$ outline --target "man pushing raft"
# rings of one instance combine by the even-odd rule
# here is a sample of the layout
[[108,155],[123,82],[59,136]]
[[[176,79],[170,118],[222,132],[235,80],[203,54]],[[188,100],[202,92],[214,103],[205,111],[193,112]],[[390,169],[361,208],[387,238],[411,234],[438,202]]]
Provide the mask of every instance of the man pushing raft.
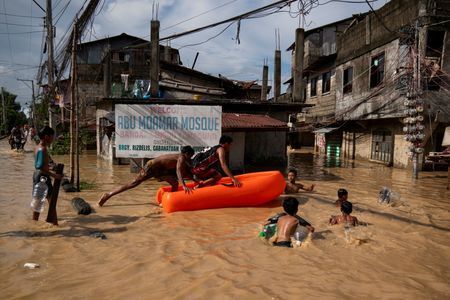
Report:
[[98,206],[103,206],[111,197],[128,190],[136,187],[148,179],[155,178],[159,180],[168,182],[171,186],[173,191],[178,191],[178,179],[185,187],[184,178],[188,178],[192,179],[192,176],[190,172],[190,168],[191,158],[195,152],[191,146],[183,146],[180,154],[170,154],[162,155],[148,161],[144,167],[133,181],[101,196]]

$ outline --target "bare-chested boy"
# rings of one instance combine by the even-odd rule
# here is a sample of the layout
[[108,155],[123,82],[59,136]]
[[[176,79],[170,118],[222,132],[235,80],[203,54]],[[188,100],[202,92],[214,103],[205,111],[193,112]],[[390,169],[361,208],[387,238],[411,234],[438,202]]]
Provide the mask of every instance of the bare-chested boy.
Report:
[[291,237],[294,233],[298,225],[305,226],[310,232],[314,232],[314,227],[309,223],[300,217],[295,214],[298,212],[298,207],[299,203],[297,199],[292,197],[286,197],[283,202],[283,206],[285,213],[280,216],[277,221],[277,236],[275,241],[273,244],[274,246],[283,247],[292,247],[291,242]]
[[137,177],[133,181],[114,190],[108,193],[104,193],[98,203],[99,206],[103,206],[108,199],[115,195],[136,187],[146,180],[153,178],[168,182],[171,186],[173,191],[178,191],[178,180],[180,180],[186,193],[191,191],[184,182],[184,178],[193,178],[190,172],[191,162],[191,158],[195,152],[191,146],[186,146],[181,149],[181,154],[172,154],[162,155],[153,159],[153,160],[148,161]]
[[329,221],[330,225],[343,224],[341,223],[349,224],[353,226],[355,226],[359,223],[357,218],[353,216],[349,215],[352,213],[352,203],[348,201],[343,201],[341,204],[341,209],[342,215],[336,216],[331,216],[330,220]]
[[[50,170],[50,162],[51,160],[49,156],[47,147],[53,142],[54,135],[55,133],[53,129],[47,126],[41,129],[38,134],[40,139],[40,143],[35,147],[34,155],[35,153],[35,171],[33,175],[33,187],[39,182],[41,177],[45,177],[48,190],[46,198],[50,200],[52,193],[53,186],[50,177],[57,179],[61,179],[62,175],[54,172]],[[33,211],[32,219],[36,221],[39,219],[40,213]]]
[[310,187],[305,187],[304,185],[300,183],[296,183],[297,173],[298,172],[294,169],[290,169],[288,172],[288,176],[287,177],[288,181],[286,182],[285,193],[288,194],[296,193],[300,190],[311,191],[313,191],[315,186],[313,183]]

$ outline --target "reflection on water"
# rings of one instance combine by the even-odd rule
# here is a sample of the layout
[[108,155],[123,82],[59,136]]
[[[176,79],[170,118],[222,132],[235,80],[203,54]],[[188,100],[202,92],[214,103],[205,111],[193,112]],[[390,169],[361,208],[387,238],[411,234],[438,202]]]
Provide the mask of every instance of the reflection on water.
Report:
[[[121,299],[125,298],[140,299],[156,298],[221,299],[329,299],[333,298],[446,299],[450,297],[450,217],[450,192],[445,189],[446,172],[420,173],[420,180],[413,180],[410,171],[390,168],[365,162],[342,161],[332,158],[293,153],[289,155],[289,166],[299,169],[299,182],[316,184],[316,192],[295,194],[300,200],[299,214],[316,227],[316,232],[297,249],[274,248],[260,241],[257,235],[264,220],[282,210],[278,201],[256,208],[233,208],[166,214],[155,204],[155,193],[162,183],[149,181],[132,190],[111,198],[105,206],[88,216],[77,215],[69,203],[73,197],[80,196],[94,206],[102,193],[133,179],[128,166],[113,166],[91,154],[84,154],[81,159],[81,181],[96,183],[96,189],[72,194],[60,193],[57,207],[61,226],[55,227],[42,221],[32,223],[30,210],[33,152],[15,153],[8,149],[6,141],[0,141],[0,224],[0,287],[3,299],[22,298],[45,299]],[[353,214],[368,225],[355,228],[327,225],[329,217],[340,212],[333,204],[337,189],[346,188],[354,205]],[[379,205],[378,200],[379,191],[385,185],[398,195],[394,205]],[[40,269],[27,270],[22,267],[27,262],[40,263]],[[68,156],[59,156],[54,161],[65,163],[68,171]],[[107,239],[96,238],[103,233]]]

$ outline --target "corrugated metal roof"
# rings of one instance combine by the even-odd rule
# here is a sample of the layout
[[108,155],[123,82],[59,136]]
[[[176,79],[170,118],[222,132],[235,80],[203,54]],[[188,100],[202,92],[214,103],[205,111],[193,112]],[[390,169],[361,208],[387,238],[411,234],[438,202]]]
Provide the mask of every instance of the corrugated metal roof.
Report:
[[248,114],[234,113],[222,113],[222,128],[225,129],[279,129],[287,129],[287,123],[278,120],[265,115]]

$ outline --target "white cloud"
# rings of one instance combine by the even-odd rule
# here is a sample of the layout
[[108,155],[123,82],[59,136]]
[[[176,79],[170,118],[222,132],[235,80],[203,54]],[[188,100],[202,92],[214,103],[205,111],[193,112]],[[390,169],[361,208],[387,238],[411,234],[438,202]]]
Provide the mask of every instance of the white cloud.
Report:
[[[200,54],[195,69],[215,75],[220,74],[243,80],[252,80],[261,78],[263,59],[269,58],[269,79],[273,73],[273,61],[275,46],[274,28],[280,28],[283,69],[282,73],[283,81],[290,76],[290,54],[284,50],[293,42],[295,30],[298,26],[298,18],[292,18],[286,11],[261,18],[241,21],[240,46],[235,41],[237,27],[234,23],[227,31],[208,42],[197,46],[185,47],[180,50],[182,60],[186,66],[191,67],[197,50]],[[161,23],[160,37],[182,32],[223,20],[274,2],[270,0],[223,0],[219,1],[203,0],[159,0],[159,19]],[[100,5],[103,10],[96,16],[91,30],[91,25],[84,36],[84,40],[92,40],[125,33],[149,39],[153,0],[103,0]],[[27,67],[16,64],[38,65],[41,54],[41,34],[21,35],[10,35],[9,41],[7,35],[2,34],[0,46],[0,84],[18,95],[18,100],[24,103],[31,98],[30,90],[23,86],[15,78],[35,79],[37,69],[23,69]],[[360,4],[340,3],[333,2],[313,9],[307,20],[313,22],[308,29],[348,17],[355,13],[369,11],[368,6],[364,3]],[[6,13],[13,14],[43,16],[43,12],[30,0],[17,0],[15,1],[6,1]],[[80,9],[85,0],[72,0],[57,25],[57,42],[71,25],[76,12]],[[172,46],[176,47],[204,41],[216,35],[225,26],[221,26],[171,41]],[[43,21],[37,19],[7,17],[9,23],[38,24]],[[60,12],[64,5],[60,4],[55,8],[54,17]],[[377,9],[387,1],[381,0],[373,4]],[[166,28],[189,18],[193,19],[167,29]],[[0,12],[0,22],[6,22],[6,16]],[[0,32],[7,32],[5,25],[0,23]],[[8,68],[9,72],[1,75],[2,69]],[[19,30],[10,26],[8,31]],[[292,6],[292,10],[296,9],[296,1]],[[219,9],[213,9],[222,5]],[[11,40],[11,52],[9,45]]]

